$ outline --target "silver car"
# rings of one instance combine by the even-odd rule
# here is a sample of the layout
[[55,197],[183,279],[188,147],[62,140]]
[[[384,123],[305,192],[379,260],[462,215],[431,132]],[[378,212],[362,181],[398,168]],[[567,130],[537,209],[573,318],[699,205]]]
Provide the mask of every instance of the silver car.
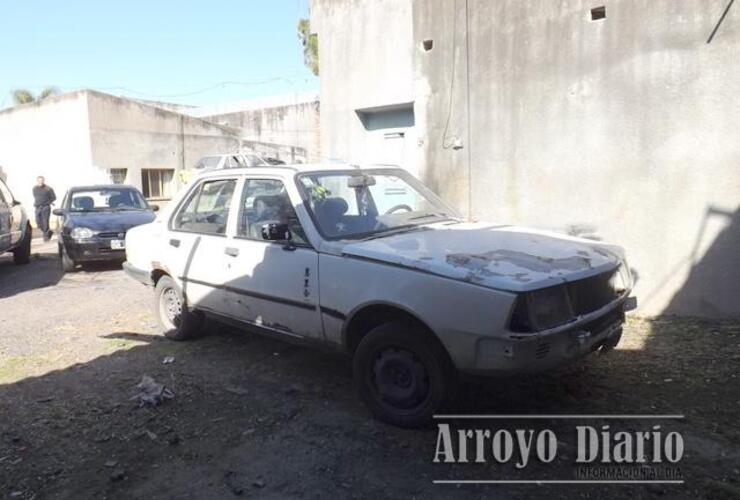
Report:
[[7,252],[13,252],[13,259],[16,264],[24,264],[30,261],[32,229],[26,212],[18,201],[16,201],[11,192],[3,180],[0,178],[0,254]]

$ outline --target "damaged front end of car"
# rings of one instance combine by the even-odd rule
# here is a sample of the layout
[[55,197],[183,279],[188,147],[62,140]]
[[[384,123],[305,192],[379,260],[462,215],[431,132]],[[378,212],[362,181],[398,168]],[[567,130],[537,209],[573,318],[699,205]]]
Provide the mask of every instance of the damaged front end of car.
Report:
[[[518,294],[509,321],[508,334],[503,338],[489,338],[480,340],[477,351],[477,371],[514,373],[537,372],[553,368],[595,351],[605,353],[614,348],[621,338],[625,312],[636,308],[636,297],[630,297],[633,284],[632,274],[624,261],[616,268],[590,277]],[[492,359],[496,359],[494,370],[490,369]]]

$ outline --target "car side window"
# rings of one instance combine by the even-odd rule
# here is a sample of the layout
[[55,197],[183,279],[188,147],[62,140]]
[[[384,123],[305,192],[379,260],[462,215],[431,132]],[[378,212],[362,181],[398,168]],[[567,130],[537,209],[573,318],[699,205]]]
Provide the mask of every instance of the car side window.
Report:
[[173,224],[173,229],[208,234],[225,234],[231,200],[236,186],[236,180],[232,179],[215,180],[203,182],[195,188],[177,214]]
[[247,179],[243,190],[241,204],[241,214],[238,229],[238,235],[252,239],[263,240],[261,230],[263,225],[269,223],[280,223],[287,224],[291,232],[294,244],[309,244],[307,239],[282,181],[273,179]]

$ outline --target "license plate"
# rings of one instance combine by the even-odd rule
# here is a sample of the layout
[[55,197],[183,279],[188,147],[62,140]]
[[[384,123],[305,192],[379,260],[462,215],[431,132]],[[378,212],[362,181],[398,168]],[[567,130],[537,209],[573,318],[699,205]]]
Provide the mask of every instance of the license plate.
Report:
[[110,244],[111,249],[116,250],[125,249],[125,240],[112,240],[111,239]]

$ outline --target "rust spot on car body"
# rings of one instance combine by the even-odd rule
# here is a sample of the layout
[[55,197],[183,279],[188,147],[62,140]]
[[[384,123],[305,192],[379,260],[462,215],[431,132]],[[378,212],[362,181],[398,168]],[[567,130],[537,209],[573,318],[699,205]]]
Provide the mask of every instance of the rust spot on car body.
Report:
[[[466,281],[475,281],[487,276],[508,276],[518,281],[523,282],[531,281],[531,273],[550,273],[562,271],[576,271],[592,267],[591,260],[586,252],[579,252],[575,255],[563,258],[549,258],[518,251],[500,249],[479,254],[464,254],[460,253],[447,255],[446,262],[452,266],[464,268],[470,271],[474,276],[466,275]],[[528,271],[506,274],[494,271],[490,267],[498,267],[502,263],[506,263]]]

